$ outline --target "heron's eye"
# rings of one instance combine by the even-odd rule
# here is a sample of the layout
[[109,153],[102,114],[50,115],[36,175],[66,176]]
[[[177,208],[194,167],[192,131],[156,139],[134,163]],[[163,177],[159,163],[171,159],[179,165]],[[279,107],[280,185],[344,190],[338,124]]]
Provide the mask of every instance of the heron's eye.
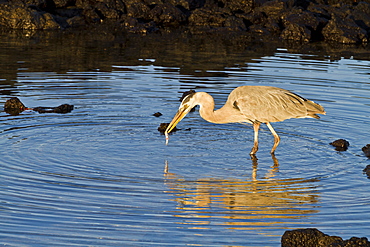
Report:
[[184,102],[180,105],[179,109],[186,109],[190,107],[190,106],[189,102],[184,103]]

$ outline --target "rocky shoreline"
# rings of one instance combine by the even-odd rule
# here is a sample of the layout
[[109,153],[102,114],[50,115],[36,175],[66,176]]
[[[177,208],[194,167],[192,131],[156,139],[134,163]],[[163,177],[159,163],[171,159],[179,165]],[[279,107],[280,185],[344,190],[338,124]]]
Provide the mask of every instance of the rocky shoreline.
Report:
[[322,41],[334,43],[351,44],[369,43],[370,37],[370,0],[361,1],[351,0],[340,1],[336,0],[271,0],[149,0],[88,0],[0,0],[0,27],[8,29],[37,30],[87,29],[95,26],[105,24],[108,30],[125,31],[144,34],[156,32],[166,32],[176,29],[183,28],[193,33],[204,33],[215,32],[226,33],[235,32],[248,34],[252,36],[271,36],[298,42],[309,42]]
[[358,238],[360,237],[351,237],[350,239],[344,240],[338,236],[330,236],[322,232],[315,228],[304,228],[306,229],[287,230],[283,235],[281,239],[281,246],[284,247],[298,247],[296,246],[303,247],[370,247],[370,243],[366,237]]

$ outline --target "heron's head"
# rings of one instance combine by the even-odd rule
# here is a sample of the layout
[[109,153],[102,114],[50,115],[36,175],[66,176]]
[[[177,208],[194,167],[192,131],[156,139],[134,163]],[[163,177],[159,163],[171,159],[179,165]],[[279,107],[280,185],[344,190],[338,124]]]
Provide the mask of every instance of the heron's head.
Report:
[[192,94],[187,95],[183,100],[177,112],[172,120],[168,126],[165,132],[166,135],[171,132],[182,119],[189,113],[191,109],[197,105],[196,98],[196,93],[192,93]]

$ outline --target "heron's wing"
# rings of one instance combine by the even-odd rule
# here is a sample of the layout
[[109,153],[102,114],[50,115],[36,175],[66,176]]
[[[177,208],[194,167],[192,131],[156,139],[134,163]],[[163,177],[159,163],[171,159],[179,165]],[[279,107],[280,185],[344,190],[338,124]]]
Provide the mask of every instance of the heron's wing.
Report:
[[276,122],[291,118],[301,118],[310,117],[319,118],[315,113],[325,113],[320,105],[317,104],[289,91],[283,89],[272,87],[246,87],[241,90],[237,91],[232,95],[231,93],[229,100],[235,108],[238,108],[246,118],[252,121],[267,122]]

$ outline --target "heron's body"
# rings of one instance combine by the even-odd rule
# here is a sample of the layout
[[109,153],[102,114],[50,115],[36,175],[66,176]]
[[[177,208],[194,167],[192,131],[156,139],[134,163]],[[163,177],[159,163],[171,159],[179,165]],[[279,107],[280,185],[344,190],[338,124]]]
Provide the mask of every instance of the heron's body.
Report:
[[248,123],[253,124],[255,133],[254,137],[254,146],[250,154],[255,154],[258,149],[258,132],[261,122],[267,125],[274,136],[275,140],[271,153],[275,153],[274,152],[279,143],[280,139],[269,122],[277,122],[292,118],[319,118],[318,114],[325,114],[324,108],[318,104],[304,98],[287,90],[275,87],[265,86],[242,86],[233,90],[230,94],[224,106],[216,111],[214,110],[215,104],[212,96],[204,92],[193,93],[185,97],[182,102],[177,113],[166,130],[165,134],[168,142],[168,134],[185,115],[196,105],[200,106],[199,112],[202,118],[210,122],[219,124],[228,123]]

